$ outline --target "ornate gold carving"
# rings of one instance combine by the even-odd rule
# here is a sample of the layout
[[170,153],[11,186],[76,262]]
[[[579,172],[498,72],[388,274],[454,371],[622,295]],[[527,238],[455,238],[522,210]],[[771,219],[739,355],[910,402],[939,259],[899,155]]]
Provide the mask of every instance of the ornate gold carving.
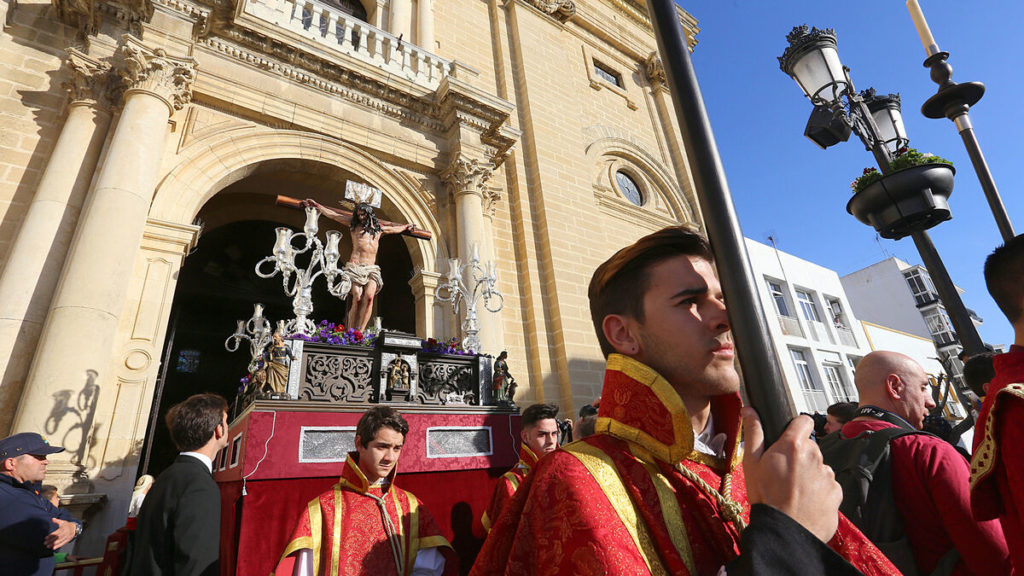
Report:
[[171,113],[184,107],[191,99],[197,64],[192,57],[170,57],[163,48],[151,49],[132,36],[124,35],[125,43],[119,48],[124,60],[122,65],[116,70],[126,85],[126,94],[134,92],[144,92],[149,93],[163,100],[170,109]]
[[575,3],[571,0],[527,0],[528,3],[548,15],[563,23],[570,19],[576,12],[576,8]]
[[70,103],[80,102],[108,107],[114,99],[112,91],[116,89],[117,81],[111,73],[111,66],[107,63],[96,60],[76,49],[70,47],[67,51],[66,65],[70,72],[70,78],[62,83],[62,87],[68,95]]
[[484,185],[493,173],[494,167],[493,162],[472,159],[460,154],[446,169],[441,172],[440,176],[451,196],[456,198],[464,194],[476,194],[484,198]]
[[661,60],[658,52],[652,52],[644,62],[646,75],[652,86],[666,85],[666,75],[663,63]]

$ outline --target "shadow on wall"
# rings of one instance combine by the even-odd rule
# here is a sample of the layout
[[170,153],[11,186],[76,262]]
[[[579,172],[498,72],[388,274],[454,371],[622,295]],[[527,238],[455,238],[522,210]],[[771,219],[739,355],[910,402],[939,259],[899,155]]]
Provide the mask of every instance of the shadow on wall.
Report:
[[469,503],[463,501],[455,504],[451,511],[451,526],[453,534],[452,546],[460,561],[460,574],[464,575],[468,574],[483,544],[484,539],[476,537],[473,532],[473,525],[474,517],[472,509]]
[[96,383],[98,372],[91,369],[86,371],[86,379],[83,386],[77,393],[73,390],[60,390],[53,395],[54,403],[44,425],[44,429],[47,435],[54,436],[60,431],[59,442],[55,438],[54,444],[65,448],[69,455],[71,463],[89,468],[96,465],[88,455],[100,426],[94,422],[100,388]]

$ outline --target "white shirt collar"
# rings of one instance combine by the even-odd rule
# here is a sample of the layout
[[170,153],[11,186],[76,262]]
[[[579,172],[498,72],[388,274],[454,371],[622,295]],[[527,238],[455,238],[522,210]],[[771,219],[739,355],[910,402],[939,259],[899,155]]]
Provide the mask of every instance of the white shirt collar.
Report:
[[713,415],[709,412],[705,429],[698,434],[695,430],[694,447],[696,451],[719,458],[723,458],[725,454],[724,448],[727,436],[724,432],[716,434],[714,426]]
[[181,452],[180,455],[190,456],[199,460],[203,463],[212,474],[212,459],[205,455],[197,452]]

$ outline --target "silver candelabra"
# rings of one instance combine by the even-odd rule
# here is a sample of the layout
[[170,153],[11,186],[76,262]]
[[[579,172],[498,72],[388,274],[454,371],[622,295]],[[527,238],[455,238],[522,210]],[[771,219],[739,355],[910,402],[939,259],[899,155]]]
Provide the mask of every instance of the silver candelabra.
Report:
[[[238,319],[235,332],[225,340],[225,348],[230,352],[236,352],[242,341],[248,341],[250,350],[250,362],[248,368],[251,374],[259,368],[259,361],[262,357],[267,346],[272,342],[273,336],[270,322],[263,315],[263,305],[258,303],[254,305],[253,316],[247,321]],[[284,320],[277,323],[277,330],[283,333],[286,329]]]
[[[319,212],[316,208],[307,207],[304,231],[296,234],[291,228],[282,227],[276,228],[276,240],[272,255],[260,261],[255,268],[256,274],[262,278],[270,278],[281,272],[285,294],[294,298],[292,302],[295,318],[285,323],[286,333],[308,335],[315,330],[315,323],[307,317],[314,311],[311,294],[314,281],[321,275],[327,276],[328,292],[342,299],[346,297],[351,287],[350,278],[337,266],[340,259],[339,245],[342,233],[335,231],[327,231],[327,246],[323,245],[317,236]],[[308,264],[303,268],[296,266],[296,257],[312,250]],[[273,269],[266,273],[261,270],[266,263],[273,263]],[[294,245],[298,239],[299,246]]]
[[[486,269],[481,266],[477,247],[474,246],[471,260],[463,265],[458,258],[449,259],[448,273],[445,282],[437,287],[435,295],[438,300],[450,303],[457,317],[460,312],[460,305],[465,302],[465,318],[461,324],[464,337],[464,346],[476,352],[480,352],[480,340],[478,335],[480,327],[477,315],[477,305],[482,296],[485,309],[493,313],[501,311],[503,307],[503,295],[495,288],[497,277],[496,268],[493,262],[486,262]],[[492,300],[498,301],[496,305],[492,307]],[[463,280],[468,278],[470,286]]]

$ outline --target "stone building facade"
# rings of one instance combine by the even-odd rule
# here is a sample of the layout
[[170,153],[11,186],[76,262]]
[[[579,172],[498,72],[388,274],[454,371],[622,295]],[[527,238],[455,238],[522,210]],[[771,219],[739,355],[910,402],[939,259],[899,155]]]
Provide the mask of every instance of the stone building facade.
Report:
[[[430,242],[403,238],[381,253],[381,267],[398,269],[398,282],[386,282],[379,313],[407,309],[407,328],[421,336],[458,336],[458,323],[434,295],[452,257],[468,258],[474,250],[496,263],[504,310],[481,317],[484,352],[508,351],[522,402],[557,401],[568,414],[600,393],[603,365],[589,317],[586,288],[593,269],[619,247],[646,233],[670,224],[701,222],[691,178],[644,4],[633,0],[52,0],[0,0],[0,346],[0,434],[36,430],[69,449],[52,460],[49,475],[77,506],[91,505],[92,523],[78,550],[96,554],[105,535],[122,523],[144,446],[156,428],[177,346],[218,310],[191,305],[237,293],[245,301],[254,262],[237,264],[249,273],[229,277],[230,257],[248,249],[269,254],[272,239],[256,233],[262,223],[301,227],[302,215],[274,205],[274,194],[314,198],[326,204],[340,200],[347,180],[365,183],[383,190],[382,218],[413,223],[434,234]],[[175,386],[180,395],[217,387],[210,382]],[[697,22],[678,11],[692,45]],[[189,260],[206,262],[199,272],[188,271]]]

